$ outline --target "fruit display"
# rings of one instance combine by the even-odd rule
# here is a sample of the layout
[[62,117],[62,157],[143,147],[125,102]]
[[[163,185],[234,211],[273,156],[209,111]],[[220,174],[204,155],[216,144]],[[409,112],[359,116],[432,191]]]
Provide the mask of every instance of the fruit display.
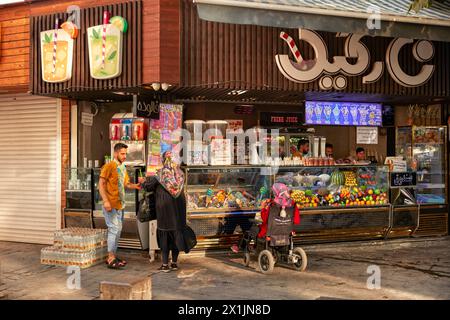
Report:
[[366,185],[375,186],[377,183],[375,175],[370,174],[366,173],[362,173],[360,174],[359,175],[359,185]]
[[297,203],[304,203],[306,200],[305,192],[300,190],[293,190],[291,193],[291,198]]
[[[323,207],[335,206],[343,207],[370,206],[385,205],[389,203],[387,191],[388,190],[387,173],[378,167],[349,167],[340,169],[332,168],[321,170],[302,169],[297,172],[284,172],[280,173],[280,177],[294,177],[294,179],[284,179],[292,182],[289,186],[291,190],[291,197],[300,208]],[[303,179],[309,179],[316,176],[317,180],[311,179],[314,183],[304,184]],[[278,175],[274,180],[278,182]],[[303,177],[302,180],[295,177]],[[303,182],[298,185],[297,181]]]
[[268,191],[267,187],[262,187],[259,194],[255,197],[250,191],[238,191],[228,188],[227,190],[221,189],[215,190],[209,187],[204,193],[200,192],[188,192],[187,197],[187,208],[193,210],[213,208],[218,209],[224,208],[235,209],[245,208],[246,209],[258,208],[265,199],[269,198],[270,194]]
[[341,186],[336,192],[329,192],[322,189],[320,193],[314,193],[310,190],[304,191],[298,190],[294,190],[291,192],[291,196],[296,203],[302,208],[324,206],[343,206],[347,207],[354,206],[365,206],[384,205],[388,203],[388,196],[385,190],[366,188],[351,187]]
[[357,186],[357,180],[355,172],[351,171],[343,171],[344,179],[344,185],[347,186],[351,187],[353,186]]

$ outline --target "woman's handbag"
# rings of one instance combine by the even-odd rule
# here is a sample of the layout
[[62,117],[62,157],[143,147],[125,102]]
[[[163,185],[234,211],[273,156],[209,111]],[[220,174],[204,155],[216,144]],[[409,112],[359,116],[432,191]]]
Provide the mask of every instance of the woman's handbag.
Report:
[[137,219],[141,222],[146,222],[157,219],[156,218],[156,212],[154,204],[154,194],[153,192],[147,193],[148,192],[144,193],[144,197],[139,201],[139,209],[137,215]]
[[195,233],[192,229],[192,228],[187,225],[186,225],[183,231],[183,236],[186,246],[185,245],[186,248],[185,253],[187,253],[196,246],[197,242],[196,234]]

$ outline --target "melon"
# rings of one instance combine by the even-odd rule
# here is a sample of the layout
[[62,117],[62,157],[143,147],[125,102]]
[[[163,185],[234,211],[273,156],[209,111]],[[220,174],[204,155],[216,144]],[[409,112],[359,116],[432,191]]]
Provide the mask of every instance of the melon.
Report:
[[345,181],[345,178],[343,173],[337,170],[333,172],[331,176],[331,183],[337,185],[343,185]]

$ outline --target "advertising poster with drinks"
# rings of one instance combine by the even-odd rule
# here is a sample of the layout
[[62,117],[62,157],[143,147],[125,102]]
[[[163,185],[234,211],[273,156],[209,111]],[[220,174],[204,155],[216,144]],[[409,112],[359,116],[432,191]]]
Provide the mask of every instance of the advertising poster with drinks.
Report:
[[334,102],[308,101],[305,104],[306,124],[325,125],[342,125],[365,126],[382,126],[382,108],[381,104],[371,103],[356,103]]
[[122,69],[123,41],[123,33],[127,31],[127,23],[125,19],[119,16],[116,16],[110,19],[110,13],[105,11],[103,15],[103,24],[91,27],[87,29],[88,39],[89,56],[90,74],[92,78],[101,80],[114,78],[120,76]]
[[148,135],[148,148],[147,171],[147,175],[155,175],[158,169],[162,167],[162,155],[167,151],[172,151],[175,157],[179,153],[181,146],[180,140],[181,138],[183,107],[182,105],[164,104],[160,104],[160,114],[159,119],[150,119],[150,127]]
[[78,29],[72,22],[65,22],[60,27],[60,20],[56,18],[54,30],[41,31],[40,35],[41,53],[41,69],[43,82],[56,83],[70,80],[72,76],[72,72],[74,40],[78,35]]

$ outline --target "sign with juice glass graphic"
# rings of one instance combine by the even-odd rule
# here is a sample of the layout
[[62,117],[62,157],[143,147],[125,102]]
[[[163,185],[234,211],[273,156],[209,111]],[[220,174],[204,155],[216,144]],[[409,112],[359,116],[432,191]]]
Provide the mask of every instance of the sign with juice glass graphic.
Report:
[[88,33],[89,60],[90,64],[90,73],[92,78],[99,79],[110,79],[120,76],[122,69],[123,41],[123,32],[125,32],[127,27],[124,19],[120,17],[120,24],[110,23],[116,20],[109,19],[109,13],[105,11],[103,18],[103,25],[94,26],[87,29]]
[[73,49],[73,43],[74,41],[66,31],[62,29],[56,29],[54,30],[48,30],[40,33],[41,45],[41,59],[42,77],[45,82],[56,83],[70,80],[72,75]]

